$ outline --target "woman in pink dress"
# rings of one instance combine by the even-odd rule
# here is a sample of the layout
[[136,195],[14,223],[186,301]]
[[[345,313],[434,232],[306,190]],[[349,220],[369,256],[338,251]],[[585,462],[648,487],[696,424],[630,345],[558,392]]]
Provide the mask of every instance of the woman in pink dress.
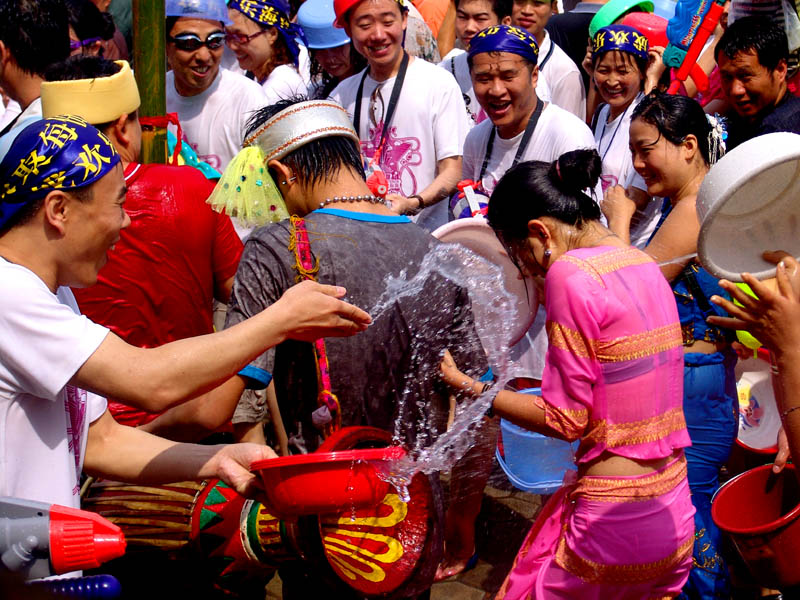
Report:
[[[500,390],[493,402],[493,412],[514,423],[542,434],[581,442],[576,455],[578,474],[548,501],[524,542],[497,598],[512,600],[527,598],[634,599],[673,597],[679,593],[689,573],[694,534],[693,519],[683,448],[690,444],[682,410],[683,366],[682,338],[674,296],[657,265],[648,255],[627,245],[600,223],[600,207],[581,190],[594,188],[601,171],[601,161],[595,149],[567,152],[553,163],[527,162],[510,169],[498,184],[489,202],[488,221],[524,275],[544,278],[549,346],[540,397]],[[462,374],[451,360],[442,364],[446,381],[468,395],[481,393],[485,385]]]

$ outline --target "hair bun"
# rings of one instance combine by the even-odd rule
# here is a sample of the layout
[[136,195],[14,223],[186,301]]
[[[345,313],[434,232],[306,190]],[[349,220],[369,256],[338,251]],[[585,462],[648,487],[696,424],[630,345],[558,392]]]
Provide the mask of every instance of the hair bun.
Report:
[[602,161],[596,149],[579,149],[562,154],[553,164],[556,177],[555,182],[560,189],[572,195],[577,195],[584,190],[594,188],[597,184],[602,171]]

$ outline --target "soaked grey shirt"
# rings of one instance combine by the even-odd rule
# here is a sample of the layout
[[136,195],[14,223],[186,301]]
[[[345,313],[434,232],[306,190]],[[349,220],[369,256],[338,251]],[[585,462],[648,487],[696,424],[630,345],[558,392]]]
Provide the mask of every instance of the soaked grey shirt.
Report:
[[[449,349],[460,369],[474,377],[485,376],[489,365],[475,329],[467,290],[434,273],[426,277],[419,293],[395,299],[374,320],[368,330],[348,338],[325,339],[333,391],[341,403],[343,425],[370,425],[398,434],[406,443],[427,446],[445,425],[448,405],[448,391],[440,379],[439,365],[444,349]],[[319,261],[318,282],[347,288],[346,300],[370,312],[384,295],[386,276],[413,278],[426,254],[438,241],[406,217],[378,215],[334,209],[321,209],[309,214],[305,220],[314,259]],[[226,322],[226,328],[251,317],[278,300],[284,291],[296,283],[295,254],[288,249],[291,227],[289,220],[255,230],[248,238],[235,279]],[[301,434],[309,451],[316,449],[319,440],[310,415],[317,408],[318,380],[312,344],[289,340],[265,352],[241,371],[252,388],[264,388],[274,377],[281,414],[289,436]]]

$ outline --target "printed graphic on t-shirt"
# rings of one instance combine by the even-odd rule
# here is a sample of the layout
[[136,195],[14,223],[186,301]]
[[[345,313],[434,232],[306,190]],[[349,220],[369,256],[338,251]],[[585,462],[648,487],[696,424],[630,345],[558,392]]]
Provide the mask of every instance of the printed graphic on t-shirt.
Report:
[[[81,448],[81,435],[86,418],[87,402],[87,391],[68,384],[65,388],[66,394],[66,398],[65,407],[67,415],[67,428],[68,450],[74,456],[76,471],[76,480],[80,480]],[[79,494],[79,487],[77,484],[73,490],[73,495]]]
[[192,144],[184,135],[182,138],[182,142],[190,146],[195,152],[199,161],[208,163],[212,167],[220,172],[223,170],[221,158],[215,154],[201,154],[198,150],[198,144]]
[[[388,181],[389,193],[396,193],[407,197],[418,192],[417,181],[412,168],[422,163],[422,157],[420,151],[420,140],[415,137],[398,138],[396,127],[392,126],[387,133],[380,158],[379,165],[384,172]],[[372,158],[377,149],[383,129],[383,119],[377,126],[369,129],[369,139],[362,141],[362,149],[366,157]]]

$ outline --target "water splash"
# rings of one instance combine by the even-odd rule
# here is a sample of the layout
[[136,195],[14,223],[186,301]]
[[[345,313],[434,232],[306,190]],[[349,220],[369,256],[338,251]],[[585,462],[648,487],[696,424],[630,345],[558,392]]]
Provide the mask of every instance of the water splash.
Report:
[[[518,317],[516,299],[505,290],[502,269],[458,244],[442,244],[437,246],[425,257],[418,271],[411,278],[406,271],[395,277],[387,277],[385,292],[373,308],[368,311],[376,322],[391,315],[396,303],[405,298],[416,298],[427,292],[431,280],[443,278],[467,290],[472,304],[477,331],[496,379],[501,383],[507,381],[510,370],[509,347],[514,323]],[[415,473],[430,473],[449,470],[455,463],[474,443],[477,428],[493,399],[494,392],[490,390],[470,402],[464,401],[457,404],[454,421],[448,431],[436,437],[420,435],[405,458],[385,465],[380,476],[400,490],[406,487]],[[403,443],[401,432],[405,423],[410,420],[430,419],[430,409],[425,398],[413,400],[416,396],[412,393],[418,372],[407,373],[403,397],[410,402],[401,402],[395,424],[394,443]],[[411,344],[412,364],[417,364],[417,359],[431,342],[449,334],[427,326],[428,320],[425,315],[416,315],[415,332]],[[431,297],[424,307],[426,315],[441,310],[451,314],[453,310],[452,297]],[[423,358],[420,366],[423,372],[438,372],[438,364],[426,364]],[[425,431],[424,424],[420,423],[419,431]]]

